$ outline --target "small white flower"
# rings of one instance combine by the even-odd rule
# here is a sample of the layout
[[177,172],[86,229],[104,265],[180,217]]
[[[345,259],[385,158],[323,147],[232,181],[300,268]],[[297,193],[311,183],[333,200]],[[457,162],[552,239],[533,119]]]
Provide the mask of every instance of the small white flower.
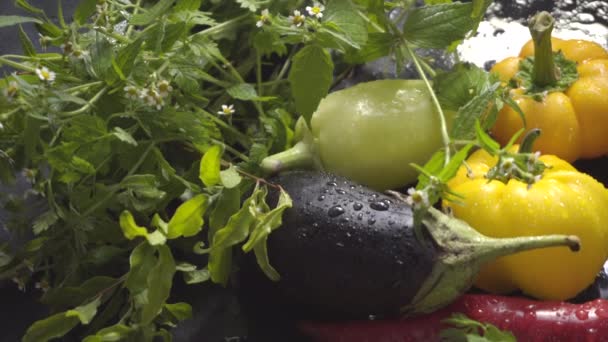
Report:
[[288,17],[288,18],[292,23],[292,27],[299,27],[303,24],[305,20],[305,16],[298,10],[294,10],[293,15]]
[[13,277],[12,280],[15,284],[17,284],[19,290],[23,292],[25,292],[25,283],[20,279],[16,277]]
[[85,50],[77,49],[75,49],[72,53],[71,55],[76,58],[79,59],[83,59],[89,55],[89,52]]
[[406,198],[406,203],[415,208],[427,207],[429,206],[429,202],[428,195],[425,191],[416,190],[415,188],[409,188],[407,192],[409,194]]
[[7,99],[10,103],[15,98],[18,93],[19,89],[18,83],[14,81],[10,81],[7,87],[3,89],[3,94]]
[[265,10],[262,10],[257,22],[256,21],[256,26],[259,27],[261,27],[266,24],[269,23],[270,19],[269,10],[267,9],[263,9]]
[[509,157],[503,159],[501,164],[500,167],[500,172],[503,173],[509,173],[511,172],[517,167],[514,159]]
[[50,83],[53,83],[56,77],[56,76],[55,72],[51,71],[46,67],[41,67],[43,68],[38,68],[35,70],[40,80]]
[[221,106],[221,110],[216,113],[219,115],[224,115],[229,116],[235,113],[234,107],[235,106],[231,104],[229,105],[225,105],[225,104]]
[[125,96],[129,99],[133,100],[137,100],[139,96],[139,92],[137,88],[136,87],[132,85],[127,85],[129,86],[124,87]]
[[169,95],[173,89],[169,82],[165,80],[162,80],[157,83],[157,85],[158,91],[161,97],[164,97],[162,98],[169,96]]
[[315,2],[313,6],[307,6],[306,9],[309,15],[317,18],[320,19],[323,17],[323,12],[325,9],[323,5]]
[[140,96],[148,106],[154,107],[158,110],[162,109],[164,103],[163,99],[157,91],[158,90],[152,89],[145,89],[141,91]]

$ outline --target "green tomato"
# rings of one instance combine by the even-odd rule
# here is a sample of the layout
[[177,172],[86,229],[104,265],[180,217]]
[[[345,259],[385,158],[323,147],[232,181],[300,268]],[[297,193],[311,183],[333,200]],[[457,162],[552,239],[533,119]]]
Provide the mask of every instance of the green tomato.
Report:
[[[262,163],[262,167],[274,171],[313,165],[320,169],[345,177],[378,190],[384,190],[414,183],[419,173],[409,164],[414,163],[422,165],[442,146],[440,118],[433,105],[429,91],[422,80],[379,80],[360,84],[330,94],[322,100],[311,121],[311,136],[305,137],[289,152],[290,158],[286,158],[285,152],[268,158]],[[304,161],[302,156],[311,157],[317,162]]]

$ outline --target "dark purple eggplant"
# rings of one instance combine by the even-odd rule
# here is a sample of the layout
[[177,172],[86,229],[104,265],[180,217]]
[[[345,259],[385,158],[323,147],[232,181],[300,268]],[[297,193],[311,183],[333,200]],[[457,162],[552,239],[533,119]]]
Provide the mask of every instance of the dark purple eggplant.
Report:
[[[371,315],[395,315],[401,313],[412,315],[433,311],[448,304],[469,289],[481,265],[497,257],[525,250],[553,246],[569,246],[573,251],[578,248],[578,239],[572,236],[556,235],[506,239],[494,239],[481,235],[467,224],[431,207],[418,234],[414,226],[413,209],[404,202],[353,183],[344,178],[311,171],[297,171],[278,175],[270,181],[283,187],[292,197],[294,206],[284,212],[282,226],[271,234],[268,241],[269,260],[282,277],[277,283],[271,281],[258,272],[254,262],[246,257],[241,270],[240,285],[246,297],[278,305],[300,317],[337,319],[367,317]],[[278,192],[269,193],[269,204],[278,201]]]

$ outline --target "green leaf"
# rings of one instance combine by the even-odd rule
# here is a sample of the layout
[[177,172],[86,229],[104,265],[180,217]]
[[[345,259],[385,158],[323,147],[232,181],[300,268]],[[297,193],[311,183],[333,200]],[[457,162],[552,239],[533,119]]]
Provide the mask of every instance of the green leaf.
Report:
[[325,22],[330,22],[336,25],[343,34],[358,47],[360,47],[366,43],[368,38],[368,33],[367,24],[364,18],[359,15],[357,7],[353,4],[351,0],[341,0],[339,1],[330,1],[327,6],[323,20]]
[[116,64],[120,69],[124,76],[128,77],[131,73],[141,49],[144,40],[140,38],[135,40],[122,48],[118,52],[116,59]]
[[462,164],[468,156],[469,151],[473,148],[474,144],[468,144],[462,148],[455,154],[451,158],[449,163],[445,166],[438,175],[439,180],[444,183],[447,183],[450,179],[454,177]]
[[469,318],[465,315],[459,313],[455,313],[447,319],[442,322],[452,327],[442,330],[440,336],[442,340],[451,341],[491,342],[515,342],[516,340],[513,334],[509,332],[500,330],[492,324],[479,322]]
[[98,2],[97,0],[81,0],[78,5],[74,11],[74,16],[73,14],[74,21],[80,25],[82,25],[87,22],[87,21],[96,11],[96,6]]
[[51,210],[49,210],[38,217],[34,222],[32,228],[35,235],[38,235],[45,231],[58,221],[59,218],[55,212]]
[[20,24],[25,23],[33,22],[38,24],[42,23],[40,20],[35,18],[29,17],[10,15],[0,15],[0,28],[3,27],[11,26]]
[[221,284],[226,284],[230,275],[232,262],[232,252],[231,247],[245,240],[255,219],[253,213],[256,209],[256,203],[264,192],[261,188],[256,188],[250,197],[245,200],[240,210],[238,208],[239,193],[238,189],[224,190],[213,212],[210,220],[211,228],[214,233],[209,236],[211,243],[209,254],[208,269],[213,282]]
[[233,164],[229,168],[224,170],[220,171],[220,178],[222,185],[226,188],[233,188],[239,185],[242,179],[242,178],[238,172],[237,169]]
[[106,39],[102,37],[98,37],[97,41],[92,45],[90,51],[92,72],[94,77],[106,81],[107,83],[111,83],[117,75],[115,73],[112,66],[113,52],[113,45]]
[[220,182],[220,168],[222,151],[222,147],[218,145],[214,145],[206,151],[201,160],[199,170],[199,177],[205,186],[210,187],[214,186]]
[[389,55],[391,49],[395,42],[395,38],[389,33],[374,32],[369,34],[367,42],[359,49],[350,49],[346,55],[345,53],[344,59],[351,64],[361,64],[372,61],[385,56]]
[[260,242],[263,238],[268,236],[272,231],[280,227],[282,223],[282,215],[284,210],[292,207],[292,200],[288,193],[281,188],[278,202],[276,208],[264,214],[258,215],[255,226],[247,242],[243,246],[243,251],[248,252],[252,250],[254,246]]
[[480,94],[476,96],[466,104],[459,109],[453,121],[450,136],[454,139],[469,139],[475,137],[475,122],[478,121],[483,122],[485,128],[485,119],[497,110],[497,100],[499,96],[497,90],[500,86],[500,83],[495,83],[485,90]]
[[119,223],[122,230],[124,234],[127,239],[131,240],[137,237],[145,237],[151,245],[163,245],[166,241],[166,237],[158,230],[152,233],[148,233],[147,229],[143,227],[137,225],[132,215],[129,211],[125,210],[121,214],[119,218]]
[[324,49],[315,45],[310,45],[301,49],[292,59],[292,66],[288,77],[291,87],[292,94],[299,114],[305,117],[308,123],[321,100],[326,96],[333,80],[333,71],[334,67],[330,54]]
[[475,96],[479,95],[482,91],[490,86],[491,82],[489,74],[482,69],[470,63],[458,63],[452,70],[438,74],[433,81],[433,87],[437,97],[443,109],[456,111],[473,99]]
[[175,6],[174,7],[174,11],[178,12],[179,11],[194,11],[198,10],[201,6],[202,4],[202,0],[177,0],[177,2]]
[[130,270],[124,285],[130,290],[132,296],[139,294],[147,288],[147,277],[151,271],[155,264],[155,249],[146,242],[141,242],[132,252],[130,258]]
[[211,277],[209,270],[207,268],[203,268],[203,269],[184,272],[184,280],[186,284],[196,284],[204,282],[209,280]]
[[481,125],[478,119],[475,123],[475,128],[478,141],[482,148],[489,152],[491,155],[495,155],[500,149],[500,144],[491,138],[491,136],[487,134],[481,126]]
[[19,25],[19,36],[24,53],[28,56],[36,56],[36,51],[33,44],[27,34],[23,29],[22,25]]
[[[427,173],[431,175],[436,175],[440,173],[444,166],[445,156],[445,149],[440,149],[431,156],[431,157],[423,167],[423,170]],[[416,188],[417,190],[421,190],[425,188],[429,185],[430,181],[429,176],[425,172],[421,172],[418,177],[418,182]]]
[[152,269],[147,278],[147,304],[142,308],[141,324],[149,324],[160,312],[170,294],[173,280],[173,276],[176,270],[175,262],[168,246],[163,245],[158,247],[158,259],[156,264]]
[[178,40],[184,37],[184,36],[187,31],[187,27],[185,22],[180,22],[178,23],[170,24],[165,27],[164,36],[161,45],[161,51],[165,52],[170,51]]
[[190,304],[182,302],[178,303],[170,304],[168,303],[164,304],[164,307],[176,320],[181,321],[192,318],[192,308]]
[[101,303],[101,298],[99,295],[96,299],[84,305],[82,305],[66,312],[66,317],[77,317],[81,323],[86,325],[90,323],[97,313],[97,309]]
[[160,0],[154,5],[143,12],[132,16],[129,22],[133,25],[147,25],[156,19],[167,13],[169,9],[173,4],[175,0]]
[[121,141],[134,146],[137,146],[138,144],[137,142],[130,133],[119,127],[114,127],[114,130],[113,135],[119,139]]
[[556,84],[552,84],[542,87],[536,85],[533,80],[534,60],[533,55],[522,60],[519,65],[519,70],[515,77],[526,90],[526,94],[532,96],[536,95],[543,96],[546,92],[565,91],[579,78],[576,62],[567,59],[561,51],[557,51],[553,55],[555,66],[559,71],[559,76]]
[[22,342],[45,342],[55,338],[61,338],[79,324],[80,321],[78,317],[72,316],[67,316],[65,312],[61,312],[44,319],[37,321],[30,326],[23,337]]
[[179,206],[168,224],[168,229],[167,238],[174,239],[181,236],[188,237],[196,235],[202,228],[203,222],[204,222],[203,217],[208,205],[208,197],[204,194],[199,194]]
[[256,12],[259,8],[262,5],[266,3],[266,1],[246,0],[236,0],[236,2],[240,4],[241,7],[249,10],[252,12]]
[[126,341],[129,335],[133,333],[133,328],[122,324],[116,324],[116,325],[104,328],[100,330],[94,335],[87,336],[82,342],[111,342]]
[[469,32],[476,27],[476,20],[471,17],[472,9],[472,3],[457,3],[442,4],[430,6],[426,6],[413,9],[409,14],[403,28],[404,35],[407,40],[419,47],[428,48],[447,48],[452,42],[464,39]]
[[253,85],[246,83],[241,83],[230,87],[226,90],[230,96],[236,99],[248,101],[249,100],[266,101],[274,98],[272,97],[259,97]]

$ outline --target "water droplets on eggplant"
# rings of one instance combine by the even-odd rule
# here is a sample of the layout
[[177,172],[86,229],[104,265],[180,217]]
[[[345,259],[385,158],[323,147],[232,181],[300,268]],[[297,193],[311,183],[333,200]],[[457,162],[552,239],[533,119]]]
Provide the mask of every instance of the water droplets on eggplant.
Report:
[[353,205],[353,209],[356,211],[358,211],[362,209],[363,207],[364,206],[360,203],[354,203]]
[[371,208],[377,211],[385,211],[389,209],[390,205],[388,201],[384,200],[380,201],[375,201],[371,203],[370,204],[370,208]]
[[344,214],[345,210],[342,206],[338,205],[335,205],[328,209],[328,216],[333,218],[338,216]]
[[347,192],[346,191],[340,188],[336,188],[335,191],[337,193],[341,195],[343,195]]
[[325,195],[320,195],[317,199],[318,201],[322,201],[325,200],[326,196],[325,198]]

